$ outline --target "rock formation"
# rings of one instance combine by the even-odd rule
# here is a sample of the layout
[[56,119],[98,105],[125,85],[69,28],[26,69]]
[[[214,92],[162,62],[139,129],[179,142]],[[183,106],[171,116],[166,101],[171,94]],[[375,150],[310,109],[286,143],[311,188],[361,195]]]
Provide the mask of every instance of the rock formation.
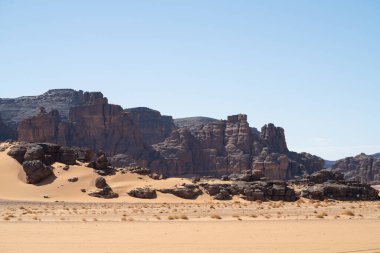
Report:
[[70,89],[54,89],[38,96],[26,96],[12,99],[6,98],[0,98],[0,112],[3,122],[12,132],[7,132],[7,136],[1,135],[4,139],[17,139],[17,125],[23,120],[39,114],[42,107],[48,112],[55,110],[59,111],[60,117],[65,121],[68,117],[69,111],[71,107],[97,103],[100,101],[106,100],[100,92],[89,92],[77,91]]
[[332,167],[333,170],[339,170],[344,174],[344,178],[348,180],[356,180],[365,183],[380,182],[380,158],[368,155],[362,153],[354,157],[349,157],[336,161]]
[[38,183],[47,178],[53,175],[54,175],[52,170],[53,169],[48,166],[44,164],[39,160],[32,160],[28,161],[25,161],[22,165],[24,171],[26,175],[26,182],[30,184],[34,184]]
[[[108,104],[108,100],[99,92],[87,92],[68,90],[52,90],[40,96],[0,100],[0,113],[5,112],[6,123],[18,125],[18,137],[20,141],[56,143],[61,146],[70,146],[86,147],[94,151],[103,150],[106,156],[115,156],[110,159],[111,165],[123,167],[132,166],[145,168],[158,175],[171,176],[188,174],[209,175],[217,176],[243,173],[247,171],[253,171],[269,179],[285,180],[306,174],[310,174],[323,168],[323,160],[311,154],[290,152],[287,147],[283,129],[272,124],[268,124],[262,127],[260,131],[249,126],[246,115],[242,114],[229,116],[226,121],[200,117],[176,120],[176,127],[172,118],[168,116],[162,116],[159,112],[146,108],[124,109],[118,105]],[[73,153],[65,152],[67,160],[73,160]],[[11,112],[5,110],[5,106],[9,106]],[[89,152],[82,152],[83,158]]]
[[261,171],[265,177],[272,179],[283,180],[310,173],[322,169],[324,164],[323,159],[306,153],[299,154],[294,152],[289,152],[287,146],[283,129],[272,124],[265,125],[260,133],[249,126],[246,115],[240,114],[231,116],[226,120],[217,121],[202,125],[191,131],[186,128],[180,128],[172,132],[171,136],[164,141],[158,144],[152,145],[153,152],[142,160],[148,160],[148,166],[153,170],[168,176],[184,174],[213,175],[220,175],[236,173],[240,173],[250,170]]
[[170,133],[174,126],[172,118],[167,116],[162,116],[158,112],[147,109],[139,109],[123,110],[120,106],[116,105],[108,104],[106,99],[99,95],[97,100],[92,99],[89,103],[80,106],[72,107],[69,112],[68,121],[63,120],[60,114],[56,109],[48,113],[42,111],[37,115],[20,122],[18,129],[19,140],[33,142],[48,142],[57,143],[61,145],[70,146],[88,147],[94,150],[103,150],[109,155],[121,153],[129,154],[136,158],[143,150],[145,145],[164,140]]

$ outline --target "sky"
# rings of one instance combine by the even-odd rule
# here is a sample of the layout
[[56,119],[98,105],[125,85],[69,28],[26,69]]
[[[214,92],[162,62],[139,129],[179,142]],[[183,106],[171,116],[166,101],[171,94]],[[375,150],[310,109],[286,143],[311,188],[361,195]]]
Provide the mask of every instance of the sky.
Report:
[[304,151],[332,160],[354,155],[364,152],[368,154],[380,152],[380,24],[380,1],[320,0],[271,1],[239,0],[146,0],[124,1],[68,0],[62,1],[40,0],[0,0],[0,97],[10,98],[28,95],[37,95],[54,88],[70,88],[88,91],[102,91],[110,103],[119,104],[126,108],[145,106],[175,117],[206,116],[224,120],[229,115],[241,113],[247,114],[250,125],[259,128],[270,122],[284,128],[289,149],[299,152]]

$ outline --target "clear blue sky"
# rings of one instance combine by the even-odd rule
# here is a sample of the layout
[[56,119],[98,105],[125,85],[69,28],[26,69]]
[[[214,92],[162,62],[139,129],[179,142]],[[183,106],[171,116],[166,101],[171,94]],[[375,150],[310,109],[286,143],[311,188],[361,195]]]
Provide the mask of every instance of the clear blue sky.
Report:
[[357,0],[317,1],[274,1],[168,0],[102,1],[0,0],[0,97],[13,97],[40,94],[51,88],[70,88],[103,92],[111,102],[126,107],[146,106],[175,117],[204,116],[223,118],[230,114],[247,113],[251,125],[259,128],[266,123],[272,122],[285,128],[288,145],[292,150],[310,152],[331,160],[364,152],[369,153],[380,152],[380,1]]

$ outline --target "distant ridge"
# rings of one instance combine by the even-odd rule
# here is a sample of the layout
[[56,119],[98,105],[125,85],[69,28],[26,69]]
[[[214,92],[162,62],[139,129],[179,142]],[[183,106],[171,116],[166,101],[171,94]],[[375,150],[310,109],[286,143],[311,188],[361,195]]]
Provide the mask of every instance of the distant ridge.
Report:
[[194,131],[200,126],[211,123],[220,121],[214,118],[199,116],[195,116],[197,117],[192,117],[180,118],[174,119],[174,123],[177,127],[184,128],[182,127],[189,128],[192,132]]

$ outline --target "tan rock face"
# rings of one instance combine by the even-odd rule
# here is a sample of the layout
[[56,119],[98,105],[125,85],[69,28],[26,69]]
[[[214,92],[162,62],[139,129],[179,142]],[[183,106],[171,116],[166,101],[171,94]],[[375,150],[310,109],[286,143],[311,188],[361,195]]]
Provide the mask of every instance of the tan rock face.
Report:
[[332,167],[335,170],[339,170],[343,172],[345,179],[352,180],[358,180],[363,183],[370,183],[374,181],[380,181],[380,158],[373,157],[365,154],[361,154],[354,157],[348,157],[337,161]]

